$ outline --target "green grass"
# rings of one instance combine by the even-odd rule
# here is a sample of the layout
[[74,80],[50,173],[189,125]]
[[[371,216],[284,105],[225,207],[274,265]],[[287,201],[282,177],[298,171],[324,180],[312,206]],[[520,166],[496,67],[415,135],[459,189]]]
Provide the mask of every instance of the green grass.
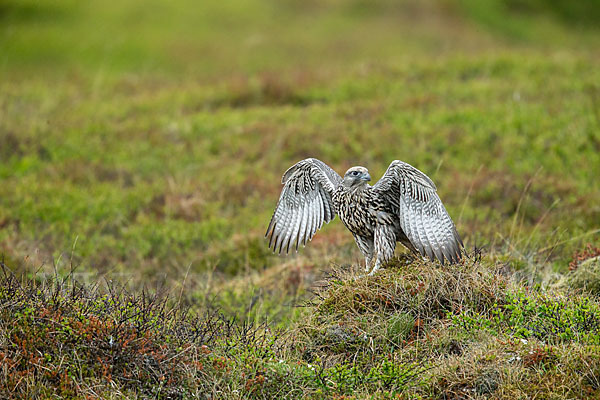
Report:
[[[600,60],[597,54],[600,33],[597,1],[565,2],[551,0],[435,1],[236,1],[200,4],[183,0],[168,2],[131,0],[109,5],[97,2],[10,0],[0,4],[0,250],[7,267],[26,280],[71,273],[87,287],[109,279],[133,292],[170,290],[172,303],[185,302],[200,318],[216,308],[236,326],[265,323],[300,346],[269,348],[240,339],[230,350],[224,342],[213,346],[208,376],[227,387],[226,396],[269,398],[281,383],[308,397],[407,393],[408,397],[494,396],[500,398],[550,393],[551,383],[572,385],[579,372],[591,370],[589,390],[597,390],[597,364],[586,361],[596,355],[597,328],[577,325],[581,314],[596,316],[598,281],[593,249],[600,241],[600,184]],[[304,157],[318,157],[341,173],[352,165],[365,165],[376,180],[394,158],[407,161],[431,176],[469,251],[484,247],[484,260],[450,270],[408,259],[412,267],[367,280],[351,280],[362,259],[350,235],[338,221],[326,226],[304,250],[284,258],[269,253],[263,235],[279,194],[281,174],[291,165]],[[39,327],[17,309],[3,314],[5,321],[17,320],[23,335],[35,338]],[[100,364],[79,372],[89,388],[106,380]],[[76,368],[75,355],[91,344],[79,336],[63,355]],[[131,390],[125,378],[117,385],[125,396],[149,396],[157,385]],[[351,329],[366,333],[381,354],[375,356]],[[178,364],[182,383],[198,372],[188,365]],[[523,368],[508,359],[529,355],[538,354]],[[29,374],[25,387],[35,391],[43,381]],[[189,384],[187,395],[216,388]],[[172,334],[157,326],[147,328],[161,338]],[[565,389],[557,398],[590,395]],[[430,281],[421,298],[410,293]],[[119,398],[108,386],[101,396]],[[41,312],[42,298],[31,309]],[[482,291],[467,291],[466,282]],[[93,314],[103,319],[114,311]],[[517,384],[523,375],[530,387]],[[344,361],[354,351],[355,363]],[[52,341],[60,350],[61,335]]]
[[[367,165],[374,176],[381,175],[391,160],[400,158],[424,170],[438,183],[440,194],[469,245],[486,245],[502,249],[516,245],[524,259],[544,248],[539,256],[562,262],[589,237],[570,240],[598,229],[594,165],[600,165],[596,108],[598,65],[588,57],[551,60],[546,56],[507,52],[495,57],[450,56],[432,63],[414,63],[355,71],[332,82],[288,83],[276,74],[224,88],[166,83],[157,91],[135,86],[126,92],[116,84],[97,96],[81,94],[67,82],[64,89],[42,82],[3,82],[2,148],[4,161],[0,169],[5,194],[0,205],[1,237],[6,255],[18,261],[38,249],[47,263],[61,253],[74,254],[79,263],[93,270],[104,268],[131,269],[172,274],[187,270],[189,263],[194,273],[214,267],[225,273],[271,265],[277,260],[269,256],[260,239],[279,193],[279,176],[291,163],[308,156],[320,157],[341,172],[353,164]],[[344,230],[334,224],[324,237]],[[337,263],[348,258],[327,251]],[[339,236],[344,243],[351,243],[351,235]]]

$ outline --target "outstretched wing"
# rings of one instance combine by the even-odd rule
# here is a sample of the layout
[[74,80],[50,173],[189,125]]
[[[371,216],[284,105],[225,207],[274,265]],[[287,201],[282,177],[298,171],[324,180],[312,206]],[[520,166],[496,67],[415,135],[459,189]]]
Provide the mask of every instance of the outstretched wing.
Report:
[[282,178],[283,189],[271,220],[265,235],[269,239],[269,247],[280,253],[283,249],[287,253],[295,243],[296,251],[301,241],[304,246],[307,240],[311,239],[324,222],[328,223],[335,218],[335,211],[332,199],[333,192],[342,179],[335,171],[321,161],[313,158],[308,158],[297,163],[287,170]]
[[391,207],[394,214],[398,216],[401,228],[415,248],[419,251],[422,256],[427,256],[432,259],[436,258],[444,264],[444,258],[452,262],[457,262],[461,257],[462,242],[454,224],[436,192],[436,186],[423,172],[404,162],[397,160],[391,163],[384,175],[373,187],[377,195],[383,197]]

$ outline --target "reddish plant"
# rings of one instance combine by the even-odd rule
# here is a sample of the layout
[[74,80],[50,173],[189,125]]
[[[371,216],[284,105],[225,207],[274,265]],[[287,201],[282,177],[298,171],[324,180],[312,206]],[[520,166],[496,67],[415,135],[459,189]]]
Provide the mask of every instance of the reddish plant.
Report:
[[576,270],[583,261],[599,256],[600,256],[600,247],[593,246],[591,243],[587,243],[584,249],[577,251],[573,254],[572,260],[569,264],[569,270],[572,271]]

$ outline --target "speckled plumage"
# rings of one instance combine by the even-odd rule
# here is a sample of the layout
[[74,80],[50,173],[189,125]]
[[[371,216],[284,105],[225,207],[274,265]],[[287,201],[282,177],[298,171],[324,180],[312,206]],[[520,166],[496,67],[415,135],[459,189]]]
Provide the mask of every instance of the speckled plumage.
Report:
[[371,274],[378,270],[381,264],[392,258],[397,240],[414,252],[441,261],[457,262],[461,257],[462,243],[454,225],[437,194],[435,185],[425,174],[408,164],[397,160],[391,163],[383,177],[372,187],[367,182],[371,179],[367,169],[363,167],[351,167],[342,178],[332,169],[320,160],[309,158],[299,162],[286,171],[282,179],[283,189],[265,236],[269,238],[269,246],[280,253],[283,249],[287,253],[295,243],[296,250],[301,241],[304,246],[322,225],[334,219],[336,214],[353,234],[358,247],[365,257],[366,267],[369,271],[372,260],[377,258]]

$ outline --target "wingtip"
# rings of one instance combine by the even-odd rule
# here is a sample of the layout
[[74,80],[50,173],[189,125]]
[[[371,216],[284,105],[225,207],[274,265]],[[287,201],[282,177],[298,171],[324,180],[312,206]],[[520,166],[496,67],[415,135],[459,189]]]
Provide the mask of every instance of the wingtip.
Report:
[[445,264],[445,260],[443,252],[440,252],[438,259],[440,262],[443,267]]
[[270,248],[272,247],[273,239],[274,235],[272,233],[269,238],[269,240],[268,247]]

